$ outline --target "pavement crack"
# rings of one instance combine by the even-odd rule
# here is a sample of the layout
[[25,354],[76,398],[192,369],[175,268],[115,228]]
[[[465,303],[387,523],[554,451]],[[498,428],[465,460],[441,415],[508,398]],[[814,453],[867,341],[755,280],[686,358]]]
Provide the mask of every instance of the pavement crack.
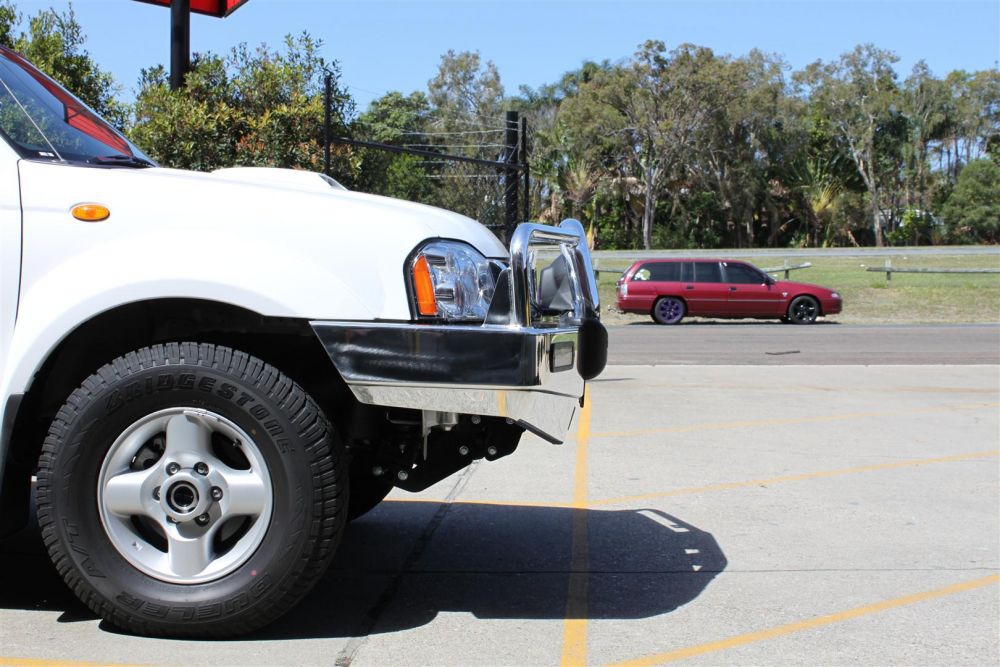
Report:
[[338,654],[334,664],[338,667],[349,667],[375,627],[385,610],[396,596],[404,577],[417,571],[414,566],[420,561],[434,534],[451,508],[454,500],[461,494],[478,465],[480,461],[475,461],[460,473],[451,489],[430,520],[421,532],[400,568],[394,572],[392,577],[376,601],[363,617],[351,638]]

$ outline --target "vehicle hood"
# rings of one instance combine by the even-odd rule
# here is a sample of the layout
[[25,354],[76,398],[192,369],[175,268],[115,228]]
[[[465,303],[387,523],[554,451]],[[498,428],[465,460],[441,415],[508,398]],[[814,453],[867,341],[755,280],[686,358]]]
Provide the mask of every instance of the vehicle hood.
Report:
[[807,292],[821,297],[828,298],[837,291],[829,288],[813,284],[790,281],[780,280],[776,282],[776,286],[782,290],[792,293]]
[[203,179],[214,187],[222,186],[239,198],[249,194],[252,201],[268,197],[277,198],[292,209],[314,213],[318,221],[342,225],[370,225],[405,226],[411,237],[419,229],[424,238],[448,238],[466,241],[490,258],[506,258],[508,254],[506,248],[493,233],[480,223],[463,215],[435,207],[392,198],[350,191],[326,180],[320,173],[299,170],[268,168],[231,168],[204,173],[157,169],[191,179]]
[[[202,294],[219,285],[217,299],[233,301],[235,292],[253,293],[238,304],[263,314],[320,319],[409,319],[410,313],[404,274],[407,260],[425,240],[450,239],[466,242],[488,258],[507,259],[507,249],[486,227],[470,218],[434,207],[354,192],[332,186],[317,174],[269,169],[242,169],[203,173],[162,168],[135,169],[88,167],[51,162],[21,161],[19,165],[25,230],[24,288],[66,271],[72,265],[91,282],[101,277],[84,266],[123,264],[109,258],[112,250],[136,263],[128,280],[154,284],[169,294],[180,291],[179,277],[197,283]],[[79,203],[97,203],[111,210],[110,218],[97,224],[75,222],[68,212]],[[104,283],[123,282],[112,274]],[[147,249],[148,255],[136,254],[136,249]]]

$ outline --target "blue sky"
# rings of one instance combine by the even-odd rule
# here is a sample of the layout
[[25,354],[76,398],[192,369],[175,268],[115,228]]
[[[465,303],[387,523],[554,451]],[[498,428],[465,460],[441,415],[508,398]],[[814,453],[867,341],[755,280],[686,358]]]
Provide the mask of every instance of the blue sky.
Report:
[[[914,63],[923,58],[939,77],[954,69],[974,70],[995,67],[1000,59],[1000,0],[790,0],[770,2],[743,0],[438,0],[251,0],[227,19],[193,16],[191,39],[192,51],[224,52],[240,41],[278,45],[285,34],[307,31],[324,42],[323,56],[340,62],[344,83],[362,110],[370,100],[390,90],[424,90],[446,50],[475,50],[498,66],[507,93],[515,93],[521,83],[533,87],[552,82],[586,60],[625,60],[645,39],[660,39],[670,47],[686,42],[710,47],[718,53],[741,55],[753,48],[783,54],[795,69],[818,59],[829,60],[865,41],[900,55],[897,69],[904,78]],[[73,5],[87,38],[87,49],[99,64],[113,74],[131,99],[141,67],[169,63],[169,10],[129,0],[76,0]],[[14,0],[27,16],[47,7],[65,8],[67,1]]]

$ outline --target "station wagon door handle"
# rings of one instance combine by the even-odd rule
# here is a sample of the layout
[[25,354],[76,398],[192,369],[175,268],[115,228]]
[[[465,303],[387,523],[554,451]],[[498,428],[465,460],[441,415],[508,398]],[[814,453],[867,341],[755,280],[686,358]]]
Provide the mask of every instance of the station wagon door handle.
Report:
[[730,286],[729,289],[729,291],[737,291],[738,288],[734,286]]
[[688,290],[692,290],[694,289],[694,285],[687,285],[686,288]]

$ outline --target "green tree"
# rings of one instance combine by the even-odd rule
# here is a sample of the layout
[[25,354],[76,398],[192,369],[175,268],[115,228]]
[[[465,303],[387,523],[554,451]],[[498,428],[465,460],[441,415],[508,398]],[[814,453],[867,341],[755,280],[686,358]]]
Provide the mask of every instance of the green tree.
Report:
[[[425,135],[430,121],[430,106],[425,94],[417,91],[406,96],[398,92],[393,91],[371,102],[367,110],[358,116],[351,124],[352,136],[359,139],[402,146],[426,144],[427,139]],[[422,165],[426,160],[415,156],[376,149],[360,149],[357,154],[359,172],[356,187],[362,191],[424,202],[431,202],[435,196],[433,182],[429,177],[429,170]]]
[[960,172],[956,186],[942,209],[942,215],[953,237],[959,242],[988,243],[1000,243],[1000,167],[989,158],[970,161]]
[[837,61],[825,65],[818,60],[797,77],[810,91],[813,103],[818,105],[836,133],[844,143],[868,192],[870,219],[876,246],[883,246],[881,196],[880,186],[884,180],[881,170],[886,161],[880,159],[878,141],[880,129],[889,121],[898,97],[896,75],[892,66],[899,58],[891,52],[880,50],[870,44],[857,46],[852,52],[843,54]]
[[136,101],[134,123],[130,133],[131,138],[163,166],[206,171],[236,164],[236,144],[244,129],[224,60],[210,53],[195,58],[184,89],[172,92],[169,85],[169,75],[162,65],[143,70],[140,82],[141,89]]
[[[339,84],[339,70],[336,62],[327,62],[320,54],[322,43],[305,33],[297,37],[286,36],[283,49],[277,52],[263,45],[252,51],[244,45],[236,46],[226,58],[207,53],[196,58],[181,90],[170,90],[167,72],[161,65],[143,70],[131,136],[165,166],[204,170],[236,165],[285,167],[320,171],[323,165],[324,77],[331,75],[334,133],[344,133],[343,119],[352,113],[353,102]],[[356,170],[352,152],[340,146],[333,155],[333,176],[352,183]]]
[[780,162],[784,140],[782,100],[785,96],[784,64],[780,59],[755,51],[742,58],[715,57],[700,64],[690,82],[692,103],[700,107],[705,117],[688,158],[687,171],[695,176],[694,187],[713,192],[719,204],[722,218],[719,234],[731,244],[739,247],[756,244],[761,213],[772,206],[773,193],[768,181],[774,180],[774,164]]
[[627,65],[600,72],[580,88],[580,94],[566,101],[562,111],[564,121],[601,157],[600,161],[625,179],[632,178],[642,191],[642,241],[645,248],[652,248],[653,228],[658,202],[670,182],[678,176],[685,157],[692,151],[699,131],[705,120],[705,108],[695,103],[696,86],[688,85],[698,77],[698,69],[713,59],[711,50],[687,44],[668,54],[662,41],[647,41]]
[[86,37],[77,19],[71,3],[63,13],[50,8],[40,11],[28,20],[27,29],[15,32],[25,21],[11,0],[0,0],[0,43],[22,54],[36,66],[61,84],[119,129],[125,126],[128,116],[128,107],[117,99],[120,89],[111,74],[102,70],[93,60],[84,48]]
[[913,207],[927,212],[930,207],[930,154],[932,145],[944,139],[954,121],[953,109],[947,87],[943,81],[934,77],[924,61],[919,61],[913,68],[911,75],[905,80],[902,99],[903,113],[908,118],[909,140],[905,149],[906,159],[906,189],[905,204],[907,208]]
[[[478,52],[457,52],[450,50],[441,57],[437,73],[428,83],[428,96],[431,112],[425,143],[415,146],[446,154],[467,156],[496,161],[504,159],[505,105],[504,89],[497,69],[492,62],[482,60]],[[432,177],[440,182],[435,203],[473,218],[496,230],[504,227],[504,192],[503,181],[498,172],[490,168],[468,163],[444,160],[428,166],[437,170]]]
[[799,234],[800,245],[809,244],[826,247],[848,243],[858,247],[856,222],[849,216],[838,215],[844,207],[846,199],[864,189],[849,156],[837,147],[829,135],[823,133],[824,119],[812,119],[820,125],[811,131],[808,144],[791,165],[786,174],[787,181],[798,200],[796,204],[800,209],[808,224]]
[[996,69],[976,71],[968,76],[965,86],[960,88],[956,105],[958,109],[957,133],[964,162],[967,164],[986,155],[987,144],[991,138],[1000,134],[1000,72]]
[[[569,129],[558,117],[560,107],[565,100],[578,94],[581,86],[590,81],[597,72],[610,70],[612,66],[607,60],[602,63],[587,61],[580,68],[565,73],[557,83],[544,85],[535,90],[522,85],[519,95],[509,101],[511,107],[519,112],[527,120],[531,179],[530,208],[540,220],[557,221],[562,218],[565,206],[564,175],[570,161],[589,160],[589,151],[569,136]],[[588,169],[595,170],[591,177],[597,184],[594,194],[594,209],[598,208],[602,184],[606,176],[600,166],[588,162]]]

